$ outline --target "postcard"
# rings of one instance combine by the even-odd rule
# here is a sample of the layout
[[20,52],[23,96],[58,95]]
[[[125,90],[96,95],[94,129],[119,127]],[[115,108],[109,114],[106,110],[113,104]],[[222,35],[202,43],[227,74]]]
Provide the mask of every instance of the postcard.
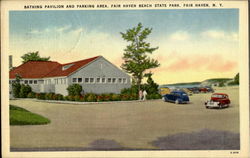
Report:
[[231,157],[244,158],[249,157],[249,68],[248,35],[248,1],[162,1],[158,0],[148,1],[124,1],[114,0],[112,1],[1,1],[1,101],[2,151],[3,157],[156,157]]

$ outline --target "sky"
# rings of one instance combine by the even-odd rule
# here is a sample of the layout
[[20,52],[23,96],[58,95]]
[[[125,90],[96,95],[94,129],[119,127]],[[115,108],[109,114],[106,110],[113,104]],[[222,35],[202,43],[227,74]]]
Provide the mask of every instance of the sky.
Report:
[[50,56],[50,60],[62,63],[66,63],[101,55],[114,64],[119,67],[123,61],[122,57],[125,48],[129,43],[122,39],[120,32],[126,32],[127,29],[135,27],[140,21],[145,28],[152,28],[152,33],[147,37],[147,42],[151,43],[151,47],[160,47],[150,57],[159,60],[160,67],[150,70],[153,74],[153,79],[159,84],[166,84],[182,82],[189,82],[202,81],[211,78],[229,77],[230,78],[234,77],[239,70],[238,60],[239,52],[239,43],[238,39],[239,25],[239,14],[238,9],[194,9],[172,10],[168,10],[104,10],[36,11],[11,11],[9,14],[9,54],[13,56],[13,65],[17,66],[22,63],[21,56],[26,53],[38,51],[42,57]]

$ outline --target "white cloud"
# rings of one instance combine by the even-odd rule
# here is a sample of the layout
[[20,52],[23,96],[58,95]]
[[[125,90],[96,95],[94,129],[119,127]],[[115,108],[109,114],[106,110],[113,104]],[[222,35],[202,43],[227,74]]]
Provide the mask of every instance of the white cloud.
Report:
[[238,39],[238,34],[235,32],[227,32],[220,30],[207,30],[209,31],[202,32],[201,35],[202,37],[207,38],[215,39],[224,40],[233,41],[237,41]]
[[188,40],[190,37],[189,33],[185,31],[178,31],[170,35],[170,40],[181,41]]
[[56,26],[55,31],[60,32],[60,33],[65,31],[71,28],[73,26],[69,25],[66,25],[61,27],[57,27]]

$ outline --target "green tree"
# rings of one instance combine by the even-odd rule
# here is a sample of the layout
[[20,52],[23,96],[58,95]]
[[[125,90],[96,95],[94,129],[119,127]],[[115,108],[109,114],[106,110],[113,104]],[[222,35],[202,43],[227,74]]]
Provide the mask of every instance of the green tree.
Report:
[[20,80],[21,82],[21,76],[18,74],[15,75],[15,80],[12,84],[12,89],[13,97],[17,98],[21,97],[19,96],[21,87]]
[[154,51],[158,49],[158,47],[152,48],[149,43],[145,41],[152,30],[152,28],[147,28],[143,29],[143,27],[141,23],[131,29],[129,29],[124,33],[121,32],[122,37],[125,41],[129,42],[129,44],[124,50],[123,58],[124,62],[121,66],[122,69],[131,74],[135,82],[138,87],[138,90],[140,90],[141,83],[144,76],[146,70],[158,67],[160,65],[157,60],[153,59],[151,59],[148,55],[153,53]]
[[51,58],[49,57],[40,57],[40,56],[38,51],[34,52],[30,52],[26,54],[25,54],[22,56],[20,57],[24,60],[21,62],[25,63],[29,61],[47,61]]
[[68,93],[68,95],[73,96],[80,96],[82,91],[82,86],[78,84],[71,84],[73,85],[69,85],[67,89]]
[[239,84],[239,74],[238,72],[234,78],[234,80],[235,84]]
[[146,89],[148,94],[158,94],[158,86],[160,86],[156,83],[154,81],[152,77],[153,74],[151,72],[146,74],[145,73],[145,77],[149,78],[147,80]]

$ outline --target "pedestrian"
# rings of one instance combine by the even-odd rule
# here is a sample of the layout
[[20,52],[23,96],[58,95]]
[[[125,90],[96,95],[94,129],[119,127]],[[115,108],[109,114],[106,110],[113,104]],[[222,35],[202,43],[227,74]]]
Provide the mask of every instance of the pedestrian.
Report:
[[146,100],[146,97],[147,93],[145,89],[143,92],[143,100]]
[[139,100],[142,100],[143,96],[143,93],[141,89],[139,92]]

